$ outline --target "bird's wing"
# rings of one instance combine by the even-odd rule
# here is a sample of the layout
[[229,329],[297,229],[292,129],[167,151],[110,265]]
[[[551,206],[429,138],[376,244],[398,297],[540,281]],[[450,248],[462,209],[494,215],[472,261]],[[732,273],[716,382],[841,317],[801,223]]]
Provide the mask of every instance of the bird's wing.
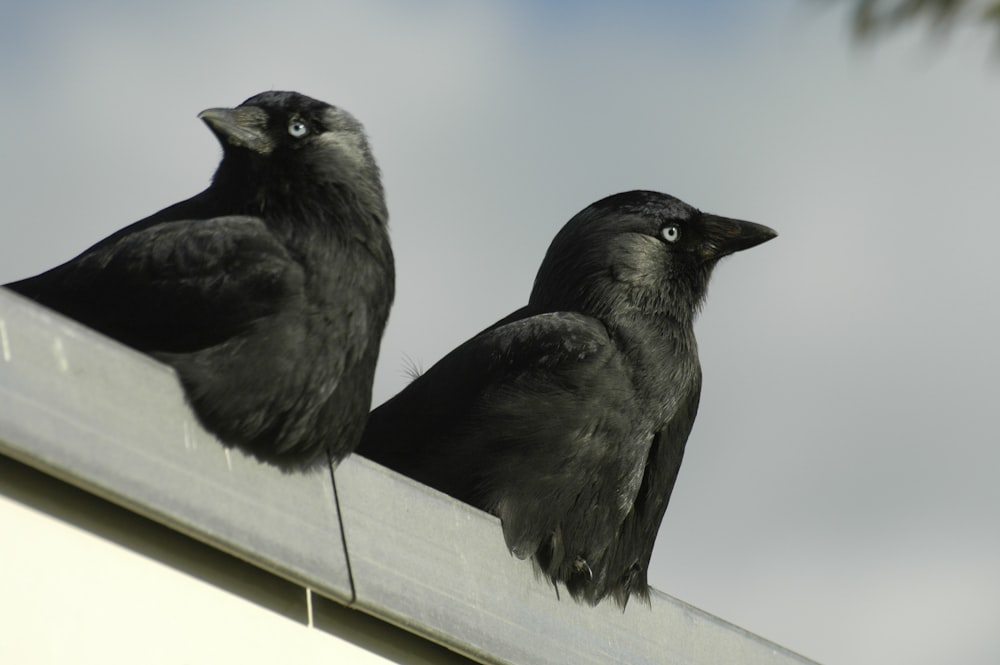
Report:
[[682,462],[686,442],[694,421],[700,397],[700,372],[695,386],[681,404],[679,415],[654,436],[645,467],[641,484],[630,513],[604,562],[604,569],[610,572],[609,578],[596,585],[581,587],[580,592],[593,603],[606,594],[612,594],[620,606],[625,607],[631,593],[648,600],[647,572],[657,533],[674,488]]
[[624,519],[638,491],[651,438],[635,435],[633,388],[621,354],[602,323],[590,317],[566,312],[541,314],[511,321],[510,317],[463,344],[372,414],[359,452],[463,500],[499,515],[508,545],[517,555],[550,559],[553,566],[588,556],[587,549],[597,542],[604,548],[614,535],[607,532]]
[[259,219],[240,215],[206,219],[173,221],[149,225],[140,223],[113,235],[68,262],[32,278],[9,284],[9,288],[143,351],[181,352],[208,346],[231,336],[246,326],[280,308],[303,292],[303,270]]

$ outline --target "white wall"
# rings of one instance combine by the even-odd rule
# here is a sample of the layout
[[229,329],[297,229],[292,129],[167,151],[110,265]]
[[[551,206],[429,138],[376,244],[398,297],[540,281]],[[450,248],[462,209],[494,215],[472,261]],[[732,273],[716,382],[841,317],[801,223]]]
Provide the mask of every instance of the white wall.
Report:
[[[0,627],[0,664],[13,665],[42,663],[217,664],[327,663],[369,665],[393,662],[334,635],[316,630],[285,615],[304,614],[303,594],[288,595],[295,588],[277,580],[275,589],[262,589],[270,608],[207,580],[232,571],[231,586],[267,586],[254,577],[265,575],[238,561],[53,481],[56,494],[49,506],[26,503],[13,486],[11,474],[0,473]],[[132,540],[139,542],[138,550],[122,543]],[[14,464],[0,457],[4,465]]]

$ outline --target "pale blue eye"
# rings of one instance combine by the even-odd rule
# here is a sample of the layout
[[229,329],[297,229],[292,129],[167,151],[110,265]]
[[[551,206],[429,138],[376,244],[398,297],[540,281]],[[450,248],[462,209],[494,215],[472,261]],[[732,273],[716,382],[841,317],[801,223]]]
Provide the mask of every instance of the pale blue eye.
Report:
[[680,228],[675,224],[671,224],[663,227],[661,230],[661,235],[666,242],[674,243],[678,241],[680,236]]
[[300,120],[293,120],[289,123],[288,130],[290,135],[295,138],[301,138],[307,134],[309,130],[306,124]]

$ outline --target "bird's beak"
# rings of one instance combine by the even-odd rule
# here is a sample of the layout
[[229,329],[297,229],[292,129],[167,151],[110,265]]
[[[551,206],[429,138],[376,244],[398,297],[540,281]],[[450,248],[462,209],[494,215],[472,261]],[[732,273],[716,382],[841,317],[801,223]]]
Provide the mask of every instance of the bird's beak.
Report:
[[776,231],[764,225],[708,214],[702,214],[700,220],[705,239],[700,249],[701,257],[707,261],[721,258],[735,252],[751,248],[774,238],[778,235]]
[[240,106],[235,108],[209,108],[197,115],[206,123],[224,146],[228,145],[245,148],[261,154],[269,154],[275,145],[266,132],[268,116],[264,110],[254,106]]

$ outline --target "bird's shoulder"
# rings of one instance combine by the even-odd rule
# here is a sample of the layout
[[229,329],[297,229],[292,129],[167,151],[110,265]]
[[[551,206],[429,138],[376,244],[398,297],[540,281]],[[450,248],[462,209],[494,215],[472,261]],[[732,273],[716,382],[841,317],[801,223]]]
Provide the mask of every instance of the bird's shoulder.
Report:
[[183,350],[212,344],[283,308],[302,295],[305,272],[262,221],[252,216],[224,216],[204,219],[143,220],[104,239],[75,258],[44,273],[9,285],[13,290],[142,350]]
[[147,279],[152,283],[195,286],[201,282],[210,282],[223,289],[245,287],[247,283],[274,284],[278,275],[287,278],[300,271],[286,248],[261,219],[252,216],[233,215],[204,219],[171,220],[147,225],[141,222],[114,235],[90,249],[68,265],[82,272],[99,268],[107,279],[113,275]]
[[534,313],[525,308],[494,324],[457,347],[416,378],[400,392],[371,413],[365,438],[367,454],[378,461],[403,469],[419,460],[409,460],[419,448],[438,445],[479,422],[504,412],[515,413],[520,421],[527,420],[532,412],[520,410],[518,395],[536,395],[541,400],[561,399],[560,395],[584,380],[586,376],[600,374],[598,368],[616,356],[606,328],[596,319],[573,312]]
[[551,370],[589,364],[605,359],[615,350],[606,326],[598,319],[580,313],[563,311],[532,314],[503,320],[479,334],[457,350],[466,360],[478,359],[487,369],[509,371]]

